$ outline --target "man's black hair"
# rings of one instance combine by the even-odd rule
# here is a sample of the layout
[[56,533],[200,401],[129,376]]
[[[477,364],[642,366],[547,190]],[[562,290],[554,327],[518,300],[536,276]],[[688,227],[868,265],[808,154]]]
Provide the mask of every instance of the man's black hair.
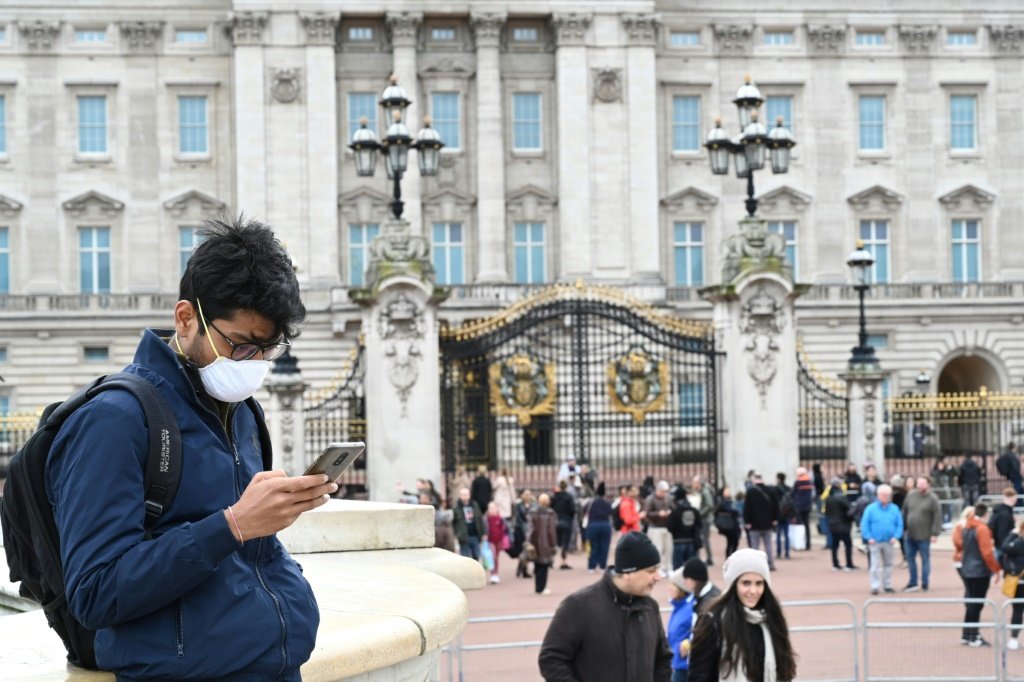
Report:
[[[229,318],[241,310],[248,310],[263,316],[274,324],[276,333],[293,340],[300,334],[297,325],[304,321],[306,314],[291,260],[269,226],[259,221],[240,216],[232,224],[219,220],[207,220],[197,232],[201,240],[190,258],[180,282],[179,299],[190,301],[195,307],[200,300],[206,321]],[[198,332],[205,333],[201,323]]]

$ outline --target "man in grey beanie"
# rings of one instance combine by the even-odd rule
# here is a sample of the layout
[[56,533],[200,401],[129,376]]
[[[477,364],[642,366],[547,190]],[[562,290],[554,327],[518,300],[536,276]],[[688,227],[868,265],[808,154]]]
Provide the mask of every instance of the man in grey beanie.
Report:
[[640,532],[631,532],[620,538],[615,551],[615,565],[597,582],[570,595],[559,606],[545,636],[539,656],[540,673],[547,682],[567,682],[581,680],[600,682],[669,682],[672,674],[671,665],[672,655],[668,646],[657,603],[649,596],[659,580],[660,553],[648,537]]

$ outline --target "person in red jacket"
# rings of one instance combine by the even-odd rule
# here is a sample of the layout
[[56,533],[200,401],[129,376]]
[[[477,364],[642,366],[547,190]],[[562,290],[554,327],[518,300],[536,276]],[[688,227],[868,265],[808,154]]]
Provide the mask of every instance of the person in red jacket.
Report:
[[984,605],[982,601],[986,596],[990,581],[998,581],[1000,567],[995,557],[992,534],[987,525],[988,508],[983,502],[974,506],[974,513],[967,518],[963,526],[954,529],[953,540],[954,547],[961,556],[960,573],[965,586],[965,598],[979,600],[977,603],[967,603],[965,608],[964,627],[960,644],[976,647],[990,646],[989,642],[982,638],[977,627],[972,627],[967,624],[978,622]]
[[633,531],[640,531],[640,521],[645,515],[639,511],[637,500],[639,493],[637,486],[631,484],[627,490],[626,494],[620,499],[619,510],[619,514],[623,524],[620,530],[622,537]]

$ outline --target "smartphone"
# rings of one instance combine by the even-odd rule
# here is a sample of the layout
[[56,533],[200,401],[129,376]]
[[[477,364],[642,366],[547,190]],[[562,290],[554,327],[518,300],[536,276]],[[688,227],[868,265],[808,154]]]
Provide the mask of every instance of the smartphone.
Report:
[[365,442],[336,442],[329,444],[315,462],[305,471],[304,475],[308,475],[320,473],[328,475],[329,481],[336,482],[346,470],[348,470],[358,457],[365,449]]

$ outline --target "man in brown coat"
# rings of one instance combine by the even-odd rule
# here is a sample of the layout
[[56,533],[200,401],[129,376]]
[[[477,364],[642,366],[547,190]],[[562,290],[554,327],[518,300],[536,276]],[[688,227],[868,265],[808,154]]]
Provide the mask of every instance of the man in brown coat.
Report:
[[546,595],[550,594],[550,590],[546,587],[549,569],[552,564],[557,553],[557,543],[556,532],[557,516],[551,508],[550,496],[545,493],[540,495],[538,499],[538,508],[530,514],[530,530],[528,541],[533,547],[535,590],[538,594]]
[[547,682],[669,682],[672,675],[671,664],[672,654],[668,647],[657,602],[649,596],[659,579],[660,553],[647,536],[637,531],[623,535],[616,546],[614,567],[597,582],[570,595],[559,606],[545,636],[539,658],[540,673]]

